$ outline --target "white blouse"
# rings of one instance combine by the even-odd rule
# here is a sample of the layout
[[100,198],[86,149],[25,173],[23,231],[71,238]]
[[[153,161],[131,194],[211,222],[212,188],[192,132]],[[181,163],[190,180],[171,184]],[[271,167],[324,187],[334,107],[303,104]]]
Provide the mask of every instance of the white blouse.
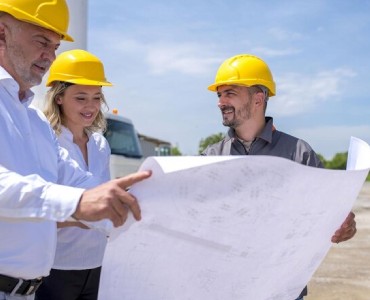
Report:
[[[58,229],[56,254],[53,268],[64,270],[78,270],[95,268],[101,266],[107,241],[106,235],[101,231],[94,229],[84,229],[77,227],[66,227]],[[108,142],[101,133],[93,133],[89,135],[89,140],[87,144],[88,162],[87,166],[80,148],[73,141],[73,135],[66,127],[62,127],[62,132],[58,138],[61,146],[68,150],[71,157],[79,164],[81,168],[92,173],[95,177],[99,178],[101,184],[110,180],[109,162],[110,158],[110,148]]]

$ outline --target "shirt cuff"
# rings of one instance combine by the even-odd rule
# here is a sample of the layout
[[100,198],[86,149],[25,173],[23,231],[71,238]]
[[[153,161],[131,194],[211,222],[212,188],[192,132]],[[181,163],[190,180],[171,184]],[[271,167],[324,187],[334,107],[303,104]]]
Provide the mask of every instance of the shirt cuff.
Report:
[[42,208],[42,218],[62,222],[68,219],[75,212],[78,205],[83,192],[85,191],[85,189],[77,188],[61,185],[51,184],[46,190],[44,197],[44,202]]

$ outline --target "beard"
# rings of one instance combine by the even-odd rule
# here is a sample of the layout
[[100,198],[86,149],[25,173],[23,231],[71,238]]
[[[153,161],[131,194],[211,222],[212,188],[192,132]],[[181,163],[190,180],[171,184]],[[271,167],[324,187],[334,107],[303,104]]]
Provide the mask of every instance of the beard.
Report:
[[220,109],[222,114],[223,120],[223,125],[234,129],[241,125],[244,121],[251,119],[252,114],[251,113],[251,108],[250,101],[247,101],[249,102],[244,105],[239,109],[237,111],[234,106],[228,105],[222,106]]
[[221,111],[223,119],[223,125],[228,127],[235,128],[238,124],[235,113],[235,108],[232,106],[223,106],[222,108],[221,106]]
[[[19,84],[31,87],[41,84],[43,77],[49,68],[51,63],[46,59],[39,59],[32,62],[28,62],[26,58],[25,52],[22,47],[16,43],[8,43],[7,51],[8,55],[8,62],[10,67],[13,71],[12,76],[21,81]],[[32,68],[36,68],[40,72],[32,71]]]

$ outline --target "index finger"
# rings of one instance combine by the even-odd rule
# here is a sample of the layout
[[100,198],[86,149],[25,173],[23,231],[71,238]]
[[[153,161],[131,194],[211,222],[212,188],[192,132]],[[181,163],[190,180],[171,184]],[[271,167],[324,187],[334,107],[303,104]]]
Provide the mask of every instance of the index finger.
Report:
[[143,180],[151,176],[152,173],[149,169],[148,171],[144,171],[133,173],[124,177],[123,177],[116,179],[115,179],[119,187],[123,189],[127,189],[129,187],[133,184]]
[[346,218],[343,224],[346,227],[348,227],[352,225],[354,221],[355,217],[355,214],[352,212],[350,212]]

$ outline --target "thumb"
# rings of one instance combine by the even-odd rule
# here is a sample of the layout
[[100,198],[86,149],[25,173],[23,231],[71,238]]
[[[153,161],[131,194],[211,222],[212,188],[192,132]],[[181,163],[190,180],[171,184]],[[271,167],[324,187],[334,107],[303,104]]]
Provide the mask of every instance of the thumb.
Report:
[[144,171],[133,173],[124,177],[123,177],[116,179],[115,179],[119,187],[123,188],[121,189],[126,189],[132,185],[133,184],[143,180],[150,177],[152,173],[152,171],[148,170],[149,171]]

